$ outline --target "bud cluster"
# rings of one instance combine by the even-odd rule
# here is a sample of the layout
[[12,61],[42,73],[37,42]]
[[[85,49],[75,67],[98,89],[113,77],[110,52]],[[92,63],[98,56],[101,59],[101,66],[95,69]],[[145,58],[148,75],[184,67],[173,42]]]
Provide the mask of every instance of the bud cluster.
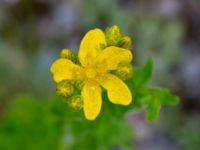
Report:
[[105,33],[107,45],[107,47],[110,46],[115,46],[127,49],[131,49],[132,45],[132,43],[131,38],[122,34],[119,27],[115,25],[113,26],[112,26],[106,29]]
[[[83,86],[83,81],[75,81],[77,82],[70,80],[62,80],[61,82],[57,83],[56,93],[64,98],[68,104],[73,110],[77,111],[81,109],[82,109],[83,105],[83,101],[81,96],[80,93],[81,90]],[[70,60],[75,63],[77,63],[77,56],[70,50],[66,48],[62,50],[61,51],[59,57],[62,58]]]

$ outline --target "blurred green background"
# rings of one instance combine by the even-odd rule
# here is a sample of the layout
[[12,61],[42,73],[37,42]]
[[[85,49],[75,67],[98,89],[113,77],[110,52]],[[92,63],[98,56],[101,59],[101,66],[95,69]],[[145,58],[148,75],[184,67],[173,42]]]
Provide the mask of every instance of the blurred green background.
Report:
[[[117,0],[110,1],[106,0],[59,0],[55,1],[51,0],[1,0],[0,3],[0,150],[79,150],[88,149],[94,150],[98,149],[103,150],[109,149],[116,150],[126,149],[147,150],[199,150],[200,144],[200,41],[200,1],[194,0]],[[153,123],[146,122],[144,116],[144,112],[136,110],[128,112],[125,121],[119,112],[118,114],[102,111],[100,116],[105,116],[92,123],[84,120],[81,113],[70,111],[68,106],[62,101],[60,97],[55,96],[55,86],[52,80],[49,69],[51,64],[57,57],[60,50],[66,47],[77,51],[79,47],[79,43],[85,32],[96,27],[103,29],[112,25],[119,25],[124,33],[130,36],[133,40],[134,65],[143,65],[150,56],[153,59],[154,65],[153,77],[151,81],[153,85],[170,88],[173,93],[178,95],[181,99],[178,106],[171,108],[162,108],[161,113],[157,121]],[[112,121],[109,119],[108,115],[113,115]],[[118,119],[115,115],[119,115]]]

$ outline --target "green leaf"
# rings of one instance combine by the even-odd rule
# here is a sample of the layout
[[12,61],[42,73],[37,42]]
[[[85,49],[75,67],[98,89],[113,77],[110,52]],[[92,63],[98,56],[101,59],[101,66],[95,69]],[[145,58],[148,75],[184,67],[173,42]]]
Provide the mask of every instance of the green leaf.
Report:
[[175,105],[179,103],[179,97],[175,96],[170,93],[168,89],[159,89],[157,92],[158,96],[159,94],[159,99],[162,104],[171,105]]
[[159,115],[160,109],[162,104],[167,105],[175,105],[179,102],[179,98],[178,97],[171,94],[168,89],[164,89],[155,87],[144,87],[143,92],[144,90],[144,100],[145,102],[148,106],[146,110],[146,118],[148,121],[152,121],[156,119],[157,119],[158,115]]
[[146,110],[146,118],[149,122],[150,121],[156,120],[159,114],[161,106],[160,101],[156,98],[152,98],[150,102],[149,100],[150,104],[149,102],[147,109]]
[[180,99],[176,96],[173,95],[173,93],[172,95],[168,89],[155,87],[147,87],[149,88],[145,88],[144,91],[145,95],[151,95],[155,97],[159,100],[161,104],[170,105],[174,105],[178,104],[179,100]]
[[153,64],[151,59],[149,59],[144,66],[136,68],[135,69],[133,75],[133,80],[135,84],[136,87],[140,86],[148,81],[151,77],[153,68]]

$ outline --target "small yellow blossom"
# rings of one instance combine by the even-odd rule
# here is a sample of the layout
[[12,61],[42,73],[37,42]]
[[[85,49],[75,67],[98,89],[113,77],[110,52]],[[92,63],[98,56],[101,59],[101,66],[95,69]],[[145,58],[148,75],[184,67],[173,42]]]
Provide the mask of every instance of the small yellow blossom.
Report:
[[78,54],[78,58],[80,62],[80,65],[74,63],[70,60],[61,58],[57,60],[52,64],[51,69],[52,74],[55,81],[57,83],[63,80],[71,80],[76,82],[79,81],[85,81],[81,90],[81,95],[83,99],[83,109],[86,119],[93,120],[97,117],[100,112],[102,103],[102,86],[107,92],[107,94],[110,101],[115,104],[127,105],[131,103],[132,99],[132,96],[130,91],[126,84],[120,79],[111,72],[115,71],[120,63],[130,63],[132,60],[132,54],[130,50],[125,49],[114,46],[110,46],[102,49],[102,45],[107,45],[105,36],[103,32],[99,29],[93,29],[86,33],[84,37],[81,42],[80,47]]

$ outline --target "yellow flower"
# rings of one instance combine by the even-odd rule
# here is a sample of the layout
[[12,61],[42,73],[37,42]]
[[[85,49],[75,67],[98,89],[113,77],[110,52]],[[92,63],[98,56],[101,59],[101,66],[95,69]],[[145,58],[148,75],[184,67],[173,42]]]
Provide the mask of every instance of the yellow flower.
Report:
[[126,84],[120,79],[116,76],[110,72],[117,69],[119,63],[130,63],[132,60],[132,53],[128,50],[112,46],[102,49],[101,46],[102,44],[106,45],[106,41],[104,33],[99,29],[93,29],[86,33],[86,34],[82,40],[80,46],[78,57],[81,65],[75,64],[71,60],[63,58],[58,59],[52,64],[51,69],[55,82],[59,82],[66,79],[76,81],[84,81],[83,87],[81,91],[81,94],[83,98],[83,109],[86,119],[93,120],[97,117],[100,112],[102,103],[102,93],[101,95],[102,90],[101,86],[106,90],[109,100],[113,103],[117,104],[126,105],[130,104],[132,100],[132,96],[130,91]]

